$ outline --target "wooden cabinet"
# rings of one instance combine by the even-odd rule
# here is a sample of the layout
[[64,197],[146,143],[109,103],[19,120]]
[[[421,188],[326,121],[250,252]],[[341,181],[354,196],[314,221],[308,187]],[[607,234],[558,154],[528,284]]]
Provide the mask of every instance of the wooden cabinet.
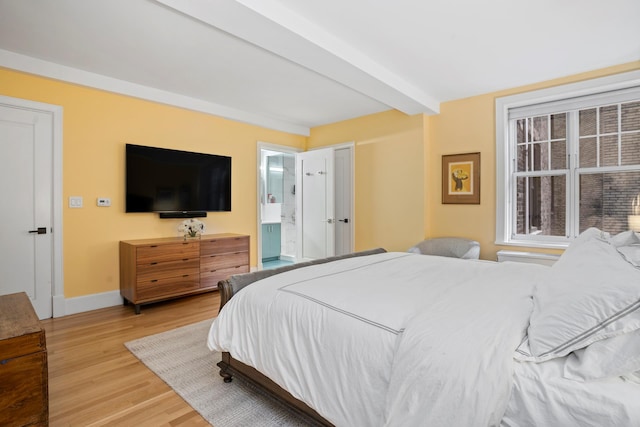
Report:
[[120,292],[126,303],[130,302],[135,305],[136,314],[140,313],[140,305],[158,301],[217,289],[217,283],[233,274],[249,271],[249,236],[232,234],[203,235],[200,239],[165,238],[120,241]]
[[0,426],[48,426],[49,411],[48,404],[48,378],[47,355],[45,333],[27,295],[22,293],[0,296]]
[[280,259],[281,251],[281,223],[270,223],[268,224],[262,224],[262,236],[263,240],[262,249],[262,260],[264,261]]

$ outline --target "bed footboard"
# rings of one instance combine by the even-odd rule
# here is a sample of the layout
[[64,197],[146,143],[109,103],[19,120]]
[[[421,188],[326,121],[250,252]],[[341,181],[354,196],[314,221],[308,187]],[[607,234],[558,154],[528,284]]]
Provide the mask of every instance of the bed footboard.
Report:
[[274,269],[258,271],[231,276],[229,279],[218,282],[218,288],[220,292],[220,310],[238,291],[251,284],[259,280],[287,271],[308,266],[325,263],[342,259],[360,256],[363,256],[387,252],[382,248],[378,248],[370,250],[363,251],[337,256],[319,259],[295,264]]

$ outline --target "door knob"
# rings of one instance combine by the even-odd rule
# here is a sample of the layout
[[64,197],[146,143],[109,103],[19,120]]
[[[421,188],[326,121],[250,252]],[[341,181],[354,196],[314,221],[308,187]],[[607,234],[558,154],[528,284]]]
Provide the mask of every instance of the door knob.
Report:
[[338,221],[340,222],[349,223],[349,219],[347,218],[339,220]]
[[331,218],[330,218],[325,221],[330,224],[331,224],[335,221]]
[[35,230],[29,230],[29,233],[46,234],[46,227],[39,227]]

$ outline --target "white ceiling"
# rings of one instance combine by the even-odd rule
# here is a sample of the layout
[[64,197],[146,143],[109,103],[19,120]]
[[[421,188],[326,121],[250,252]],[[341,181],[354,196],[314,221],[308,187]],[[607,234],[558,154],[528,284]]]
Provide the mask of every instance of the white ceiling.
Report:
[[312,127],[395,108],[407,114],[437,114],[441,102],[487,93],[619,64],[640,60],[640,0],[406,0],[385,1],[353,0],[0,0],[0,66],[11,68],[205,112],[274,129],[306,135]]

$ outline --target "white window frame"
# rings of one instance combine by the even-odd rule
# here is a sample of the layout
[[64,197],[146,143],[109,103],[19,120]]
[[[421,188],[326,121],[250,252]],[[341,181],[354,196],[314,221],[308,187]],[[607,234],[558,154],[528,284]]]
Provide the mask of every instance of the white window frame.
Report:
[[[515,226],[512,211],[512,196],[514,192],[512,188],[511,169],[512,148],[509,137],[509,110],[521,107],[529,107],[539,104],[554,102],[601,93],[629,88],[640,85],[640,70],[636,70],[605,77],[503,97],[496,99],[496,237],[495,244],[500,245],[506,245],[560,249],[566,248],[575,237],[576,232],[572,235],[553,238],[549,236],[537,240],[533,235],[518,239],[511,236]],[[567,204],[575,203],[573,194],[569,194],[570,189],[567,189]],[[575,223],[574,217],[567,220]]]

